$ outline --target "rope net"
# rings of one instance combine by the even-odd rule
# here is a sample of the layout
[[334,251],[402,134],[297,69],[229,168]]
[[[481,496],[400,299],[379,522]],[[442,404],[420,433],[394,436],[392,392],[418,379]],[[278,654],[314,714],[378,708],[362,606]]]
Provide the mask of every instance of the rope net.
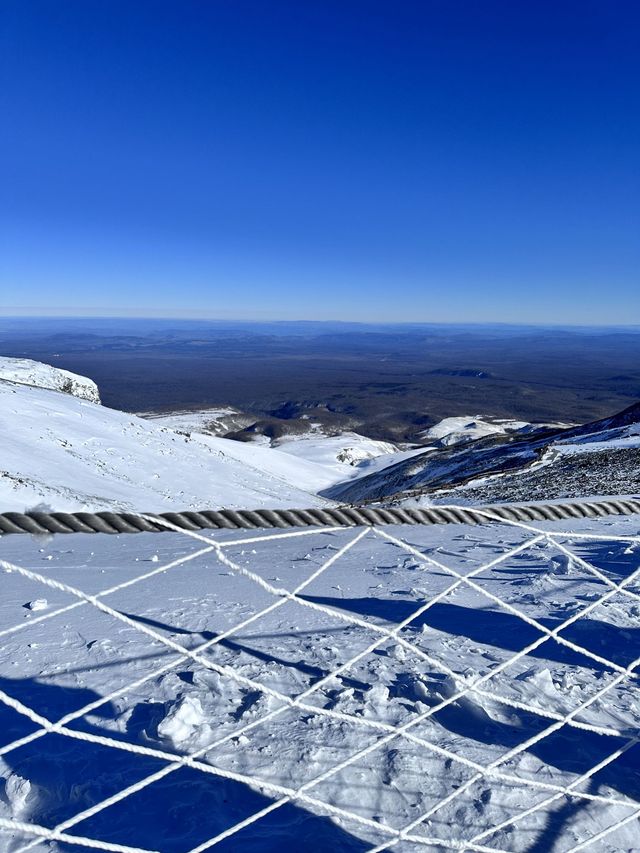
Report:
[[[162,521],[173,535],[162,540],[171,558],[140,573],[141,540],[115,539],[121,552],[60,571],[30,560],[0,560],[6,581],[55,598],[13,622],[4,614],[0,639],[7,653],[0,684],[0,707],[6,714],[0,749],[6,791],[0,817],[0,838],[7,850],[90,850],[198,853],[207,850],[386,850],[563,851],[632,849],[640,815],[640,709],[636,703],[640,601],[640,534],[633,518],[577,522],[570,528],[497,519],[484,510],[487,526],[450,529],[373,527],[334,531],[314,529],[265,534],[186,531]],[[44,636],[55,638],[44,658],[37,650]],[[107,673],[98,691],[88,686],[94,673]]]

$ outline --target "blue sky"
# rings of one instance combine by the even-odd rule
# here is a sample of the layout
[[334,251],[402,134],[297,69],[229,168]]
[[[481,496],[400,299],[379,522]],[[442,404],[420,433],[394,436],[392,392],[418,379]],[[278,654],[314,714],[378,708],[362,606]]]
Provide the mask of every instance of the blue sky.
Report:
[[637,50],[640,8],[636,2],[452,0],[392,3],[373,0],[255,0],[134,0],[5,0],[0,15],[1,133],[0,144],[1,309],[6,313],[39,313],[395,321],[640,323],[640,57]]

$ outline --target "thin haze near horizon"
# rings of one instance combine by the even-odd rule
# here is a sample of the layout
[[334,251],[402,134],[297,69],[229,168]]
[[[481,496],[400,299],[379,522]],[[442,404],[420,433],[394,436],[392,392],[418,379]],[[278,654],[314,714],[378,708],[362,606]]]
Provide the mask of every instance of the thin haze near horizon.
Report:
[[3,4],[0,43],[3,83],[0,101],[5,130],[0,141],[2,314],[175,316],[199,318],[594,324],[637,324],[640,317],[640,168],[640,53],[637,49],[640,9],[636,3],[439,0],[398,4],[352,0],[295,2],[121,0],[11,1]]

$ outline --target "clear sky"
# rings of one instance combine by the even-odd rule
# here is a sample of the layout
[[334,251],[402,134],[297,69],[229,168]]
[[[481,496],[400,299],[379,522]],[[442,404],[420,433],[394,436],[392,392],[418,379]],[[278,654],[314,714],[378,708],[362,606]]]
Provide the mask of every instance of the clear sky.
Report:
[[402,0],[171,0],[4,0],[0,13],[0,197],[2,312],[259,318],[610,323],[640,323],[640,4],[633,0]]

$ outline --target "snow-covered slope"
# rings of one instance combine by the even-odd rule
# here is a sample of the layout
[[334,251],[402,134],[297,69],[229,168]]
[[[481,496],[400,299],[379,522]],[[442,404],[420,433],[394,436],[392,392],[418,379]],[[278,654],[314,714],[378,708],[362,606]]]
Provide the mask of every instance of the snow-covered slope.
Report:
[[[275,439],[258,432],[250,435],[250,441],[240,443],[249,448],[274,449],[316,466],[313,482],[316,489],[320,490],[379,471],[424,451],[421,445],[404,450],[390,442],[378,440],[350,431],[343,432],[336,435],[327,435],[320,424],[311,423],[307,432],[301,434],[294,432]],[[229,431],[240,430],[252,423],[252,418],[229,407],[158,414],[144,413],[140,415],[154,424],[187,434],[219,435]],[[234,440],[225,446],[230,456],[238,451]],[[290,464],[295,479],[297,466],[292,460]],[[240,451],[241,459],[252,450]],[[304,466],[308,473],[311,469]]]
[[211,435],[223,435],[228,432],[244,428],[252,423],[253,418],[230,407],[220,407],[198,410],[178,411],[168,414],[146,413],[140,413],[141,417],[152,420],[155,424],[184,432],[198,432]]
[[3,511],[25,509],[43,503],[56,510],[123,508],[145,511],[222,506],[304,506],[325,502],[312,495],[334,481],[320,466],[268,449],[197,434],[186,436],[129,414],[122,413],[70,395],[0,380],[0,507]]
[[328,436],[321,434],[308,434],[301,436],[289,436],[277,440],[271,444],[282,451],[298,457],[327,465],[345,465],[356,466],[363,462],[382,456],[398,452],[399,448],[392,443],[372,439],[353,432],[346,432],[333,436]]
[[[4,358],[0,364],[0,430],[4,440],[0,449],[0,510],[17,510],[44,505],[56,510],[121,508],[147,511],[225,506],[303,506],[330,500],[353,503],[368,500],[428,499],[474,502],[538,500],[640,491],[640,403],[617,415],[585,426],[561,429],[479,418],[447,418],[429,431],[436,445],[406,449],[350,432],[328,437],[319,430],[242,443],[207,434],[213,409],[148,420],[106,408],[85,398],[100,399],[92,381],[36,362]],[[217,423],[240,413],[216,409]]]
[[[586,496],[595,494],[630,493],[640,490],[640,404],[636,404],[615,416],[582,426],[561,430],[551,430],[524,435],[491,436],[471,442],[420,454],[353,482],[337,485],[324,493],[336,500],[352,502],[414,496],[426,492],[432,494],[437,490],[447,489],[451,499],[473,499],[470,489],[479,484],[485,485],[488,477],[494,478],[495,487],[489,499],[495,501],[529,500],[526,488],[516,489],[517,477],[544,470],[545,483],[535,494],[536,499]],[[589,453],[581,462],[575,462],[580,455]],[[488,500],[478,494],[478,500]]]
[[96,403],[100,403],[100,399],[97,385],[89,378],[49,365],[31,360],[6,357],[0,357],[0,380],[61,392]]
[[332,437],[313,434],[308,437],[280,439],[277,447],[251,442],[238,442],[210,435],[218,426],[242,415],[232,410],[210,410],[144,419],[100,406],[86,398],[99,400],[97,389],[92,381],[36,362],[2,358],[3,376],[0,380],[0,431],[4,438],[0,452],[0,510],[6,511],[45,506],[60,511],[118,508],[147,511],[226,506],[308,506],[327,503],[316,494],[340,482],[377,471],[422,450],[398,451],[397,446],[353,434]]

